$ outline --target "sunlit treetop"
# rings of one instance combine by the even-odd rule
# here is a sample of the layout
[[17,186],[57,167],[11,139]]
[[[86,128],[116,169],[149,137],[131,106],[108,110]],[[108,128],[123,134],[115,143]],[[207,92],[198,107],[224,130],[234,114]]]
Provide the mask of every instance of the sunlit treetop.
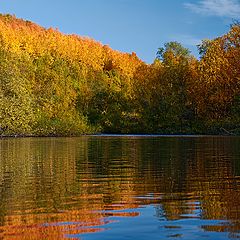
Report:
[[99,71],[107,69],[106,65],[112,64],[110,69],[116,69],[124,75],[131,77],[138,66],[142,61],[134,54],[123,53],[112,49],[92,39],[85,37],[81,37],[77,35],[66,35],[53,28],[46,29],[35,24],[29,21],[25,21],[21,19],[17,19],[15,16],[7,15],[0,15],[0,37],[2,46],[9,51],[16,53],[20,53],[24,51],[28,53],[33,57],[41,56],[47,53],[52,55],[66,59],[70,62],[77,62],[92,68],[94,70]]

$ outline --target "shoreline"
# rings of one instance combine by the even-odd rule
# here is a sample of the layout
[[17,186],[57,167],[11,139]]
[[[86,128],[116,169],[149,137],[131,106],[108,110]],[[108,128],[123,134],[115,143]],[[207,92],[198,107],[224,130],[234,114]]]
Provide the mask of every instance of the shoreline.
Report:
[[147,134],[139,133],[135,133],[131,134],[131,133],[126,134],[112,133],[94,133],[90,134],[70,135],[16,135],[0,135],[0,141],[1,139],[14,138],[61,138],[69,138],[88,137],[130,137],[128,138],[135,137],[144,137],[148,138],[167,137],[178,137],[189,138],[193,138],[200,137],[198,138],[211,137],[240,137],[240,135],[236,134],[235,135],[231,134],[214,134],[210,133],[202,134],[183,134],[179,133],[167,134],[158,134],[160,133],[153,134],[145,133]]

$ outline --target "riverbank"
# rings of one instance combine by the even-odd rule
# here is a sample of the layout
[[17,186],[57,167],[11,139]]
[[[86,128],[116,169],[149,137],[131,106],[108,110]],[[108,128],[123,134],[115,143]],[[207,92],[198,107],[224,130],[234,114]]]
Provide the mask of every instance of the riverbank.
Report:
[[50,137],[54,138],[67,137],[74,137],[91,136],[95,136],[112,137],[110,136],[119,137],[130,137],[132,136],[137,137],[135,136],[144,137],[180,137],[178,136],[185,137],[192,137],[197,136],[195,137],[218,136],[240,136],[240,132],[238,128],[237,130],[239,131],[233,130],[227,130],[223,128],[218,132],[196,132],[184,133],[180,132],[162,133],[98,133],[100,132],[95,133],[75,134],[67,135],[69,134],[49,134],[45,135],[27,134],[12,134],[6,135],[2,134],[1,133],[0,138],[38,138],[38,137],[42,138],[46,138]]

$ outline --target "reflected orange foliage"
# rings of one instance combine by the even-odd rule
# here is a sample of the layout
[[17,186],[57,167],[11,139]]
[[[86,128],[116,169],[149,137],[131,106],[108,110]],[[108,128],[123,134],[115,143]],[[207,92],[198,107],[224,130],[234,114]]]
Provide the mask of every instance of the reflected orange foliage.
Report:
[[[0,224],[0,238],[11,239],[26,239],[30,236],[34,239],[64,238],[64,234],[79,234],[108,229],[108,223],[116,220],[120,217],[139,217],[139,208],[151,204],[156,210],[156,216],[168,220],[175,220],[189,218],[197,218],[233,221],[229,231],[235,231],[240,228],[238,221],[240,214],[239,208],[240,198],[239,189],[240,181],[235,172],[232,156],[237,156],[239,142],[234,142],[234,138],[209,138],[189,139],[187,146],[192,151],[186,151],[186,141],[164,138],[158,140],[154,139],[149,145],[139,139],[119,138],[114,141],[92,137],[84,137],[80,138],[47,138],[5,139],[0,142],[1,153],[0,172],[1,201]],[[207,147],[207,151],[200,151],[196,146]]]

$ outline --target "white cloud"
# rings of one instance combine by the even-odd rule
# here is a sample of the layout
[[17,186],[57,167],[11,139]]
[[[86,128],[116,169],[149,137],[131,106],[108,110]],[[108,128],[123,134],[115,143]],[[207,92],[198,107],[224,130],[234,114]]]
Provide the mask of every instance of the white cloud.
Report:
[[206,15],[211,15],[223,17],[238,18],[240,17],[240,1],[238,0],[201,0],[197,3],[185,3],[184,6],[189,9],[190,9],[195,12],[198,13]]

